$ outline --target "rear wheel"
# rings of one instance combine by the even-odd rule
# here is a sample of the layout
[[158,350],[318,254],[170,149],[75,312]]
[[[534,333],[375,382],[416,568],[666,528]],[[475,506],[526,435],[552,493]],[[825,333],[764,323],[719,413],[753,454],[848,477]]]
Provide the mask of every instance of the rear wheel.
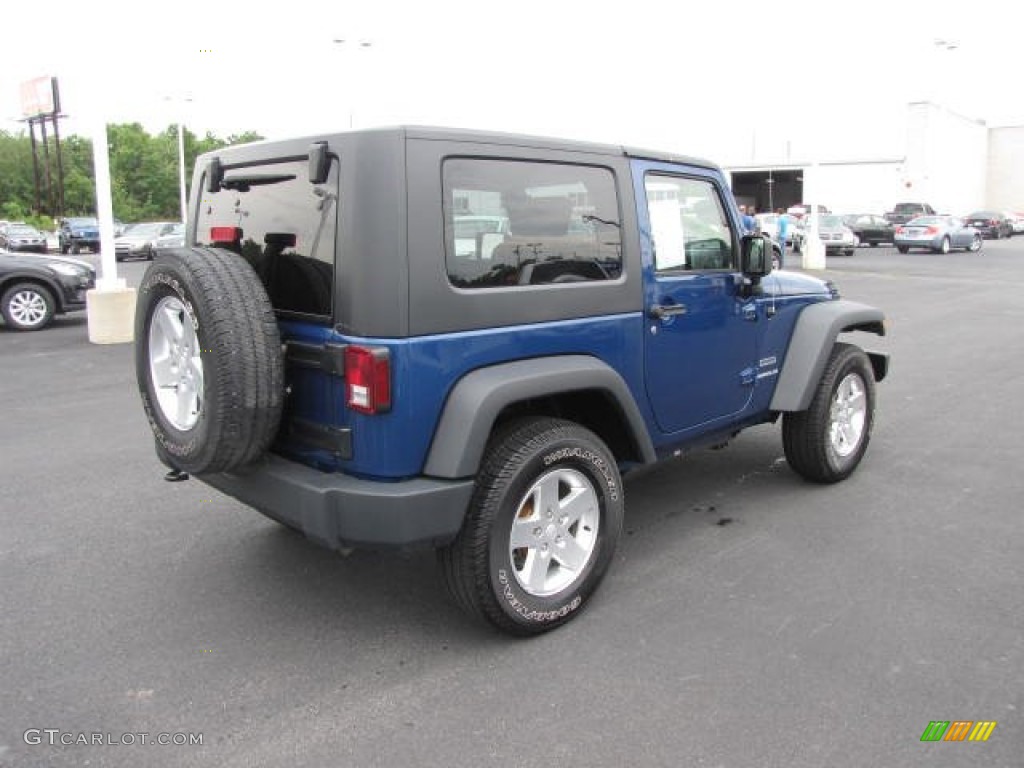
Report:
[[910,247],[906,246],[899,245],[898,244],[897,249],[899,253],[904,254],[908,253]]
[[814,482],[833,483],[845,479],[854,471],[865,453],[872,431],[875,402],[874,376],[868,356],[857,346],[836,342],[810,405],[806,411],[785,414],[783,425],[783,443],[787,461],[797,473]]
[[967,250],[970,252],[978,252],[982,247],[982,239],[980,235],[975,235],[972,240]]
[[438,552],[447,590],[464,610],[511,634],[528,635],[543,633],[572,619],[597,587],[611,562],[621,529],[623,514],[622,484],[613,455],[595,434],[575,423],[550,418],[534,418],[511,423],[495,435],[487,451],[462,530],[452,544]]

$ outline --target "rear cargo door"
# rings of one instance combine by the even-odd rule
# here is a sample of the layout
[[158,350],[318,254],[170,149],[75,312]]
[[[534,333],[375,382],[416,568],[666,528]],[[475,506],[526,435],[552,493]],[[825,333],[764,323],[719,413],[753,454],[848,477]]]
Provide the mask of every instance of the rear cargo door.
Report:
[[312,465],[330,468],[351,454],[351,441],[343,406],[343,346],[333,329],[338,210],[338,161],[334,157],[325,183],[310,183],[308,157],[296,157],[224,169],[219,191],[204,190],[197,221],[196,239],[199,244],[231,250],[240,255],[257,273],[274,307],[286,354],[286,388],[285,409],[276,449]]

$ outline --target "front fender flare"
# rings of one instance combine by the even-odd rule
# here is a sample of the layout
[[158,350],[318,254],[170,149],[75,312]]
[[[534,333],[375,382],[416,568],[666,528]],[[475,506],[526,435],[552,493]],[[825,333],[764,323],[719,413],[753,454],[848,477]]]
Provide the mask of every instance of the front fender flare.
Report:
[[[809,406],[838,334],[849,331],[863,331],[882,335],[886,334],[884,313],[877,308],[846,300],[837,300],[809,305],[803,309],[797,320],[770,406],[771,411],[790,412],[806,410]],[[877,380],[882,380],[887,370],[887,356],[880,353],[870,353]]]
[[494,424],[502,410],[510,405],[530,399],[585,390],[605,391],[617,404],[644,461],[653,462],[656,457],[644,420],[626,383],[616,371],[599,359],[583,355],[565,355],[532,359],[491,366],[470,372],[455,385],[447,400],[431,445],[424,470],[424,475],[441,478],[466,478],[477,472]]

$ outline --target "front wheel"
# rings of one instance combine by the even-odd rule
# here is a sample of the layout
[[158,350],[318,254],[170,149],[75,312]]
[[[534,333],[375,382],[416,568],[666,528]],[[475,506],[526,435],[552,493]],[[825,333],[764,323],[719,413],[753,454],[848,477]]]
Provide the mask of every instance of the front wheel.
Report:
[[621,530],[624,504],[621,480],[613,455],[597,435],[573,422],[549,418],[534,418],[511,423],[497,433],[489,445],[463,527],[453,543],[438,552],[441,568],[450,594],[464,610],[513,635],[534,635],[553,629],[574,617],[596,589],[611,562]]
[[857,346],[836,342],[809,408],[805,411],[784,414],[783,443],[787,461],[796,472],[812,482],[835,483],[848,477],[857,467],[867,449],[872,429],[875,404],[875,383],[872,367],[866,354]]
[[943,254],[947,254],[951,251],[951,246],[949,237],[944,237],[941,242],[938,248],[934,249],[938,252]]
[[904,246],[898,245],[897,247],[897,251],[902,254],[906,254],[909,250],[909,246]]
[[44,328],[52,319],[56,309],[55,301],[49,290],[35,283],[22,283],[14,285],[4,292],[0,302],[0,312],[8,326],[19,331],[32,331]]
[[978,252],[982,247],[982,239],[980,235],[975,235],[972,239],[971,243],[968,247],[968,252]]

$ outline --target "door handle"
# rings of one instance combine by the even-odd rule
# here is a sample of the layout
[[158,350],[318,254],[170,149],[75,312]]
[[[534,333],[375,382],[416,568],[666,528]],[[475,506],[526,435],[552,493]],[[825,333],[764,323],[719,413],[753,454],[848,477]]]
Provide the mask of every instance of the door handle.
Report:
[[661,305],[655,304],[649,308],[649,316],[660,320],[684,314],[688,311],[686,305],[682,304],[677,304]]

